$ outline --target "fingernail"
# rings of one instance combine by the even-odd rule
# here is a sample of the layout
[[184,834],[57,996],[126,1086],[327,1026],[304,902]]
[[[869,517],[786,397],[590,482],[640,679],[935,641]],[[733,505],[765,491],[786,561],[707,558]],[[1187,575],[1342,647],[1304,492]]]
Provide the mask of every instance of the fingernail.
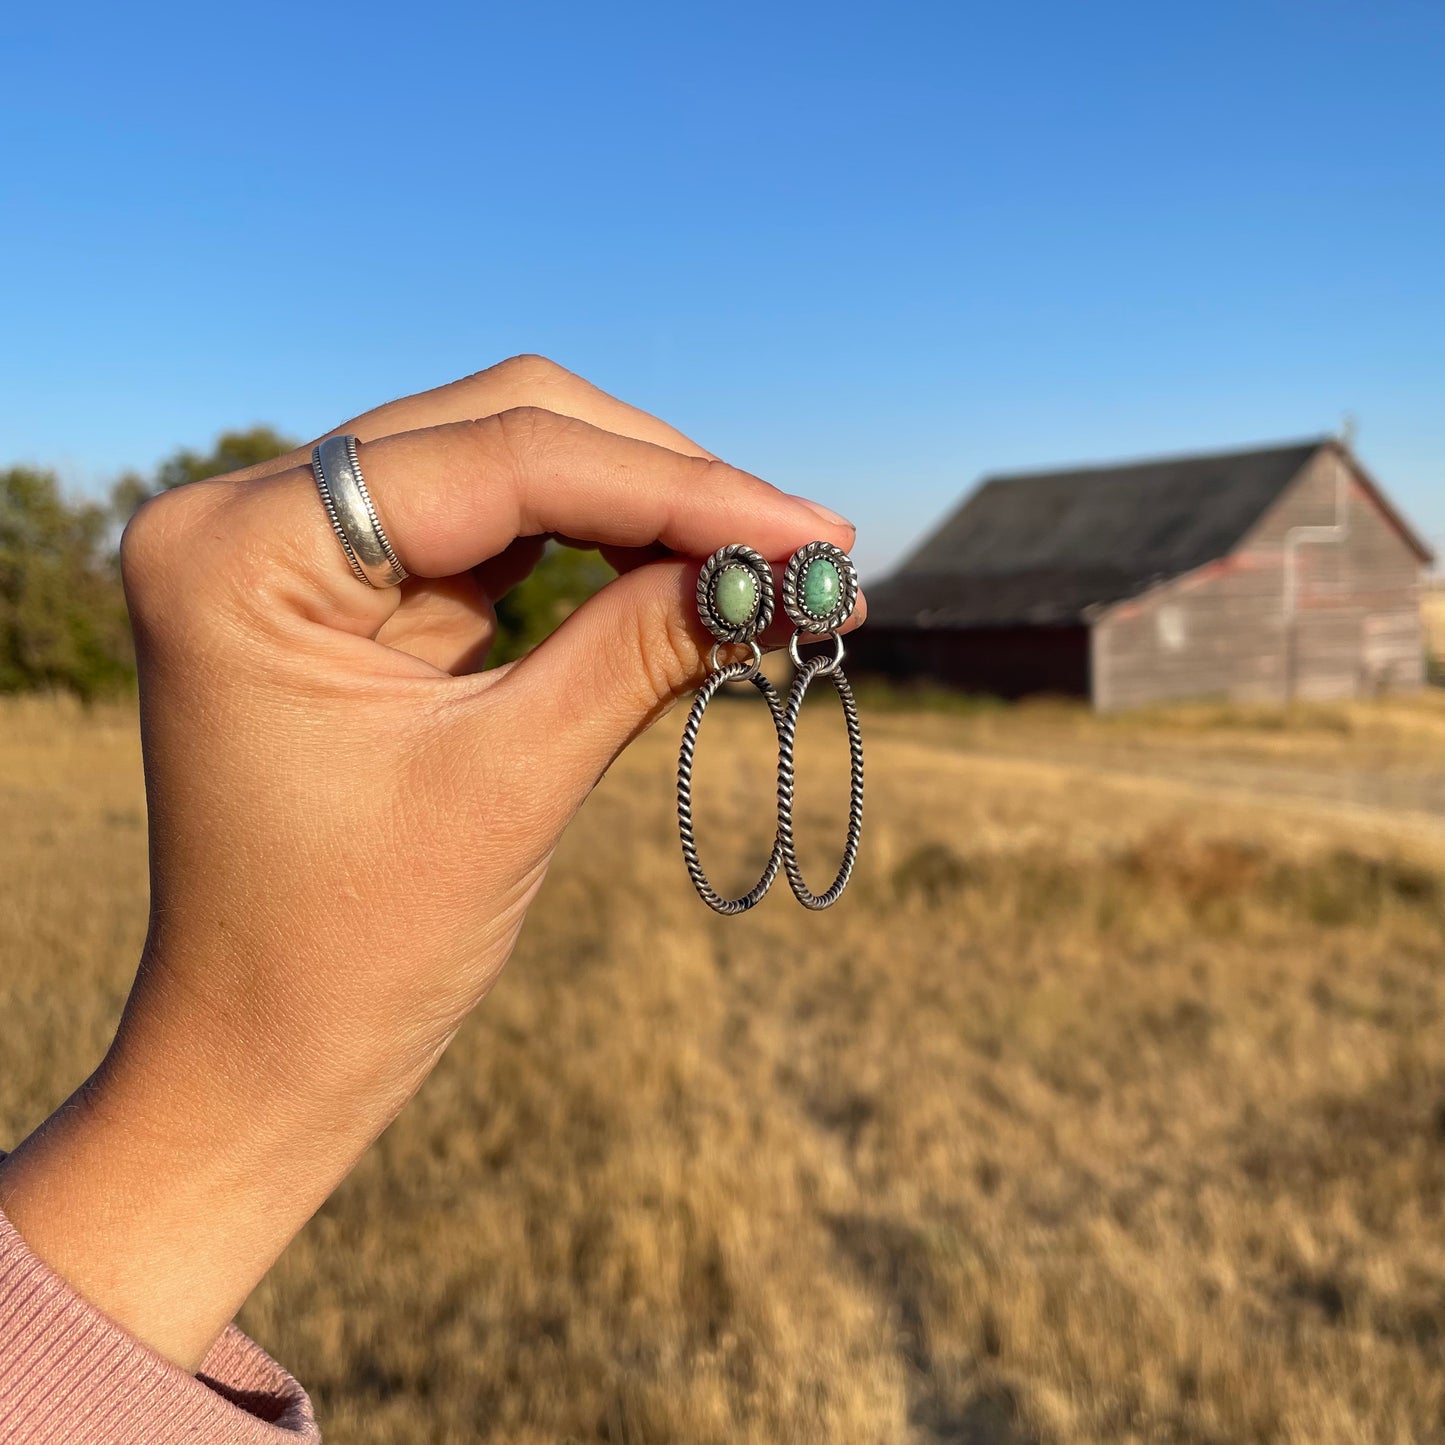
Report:
[[853,524],[846,518],[841,515],[806,497],[796,494],[789,494],[790,498],[806,507],[822,520],[836,526],[852,528]]

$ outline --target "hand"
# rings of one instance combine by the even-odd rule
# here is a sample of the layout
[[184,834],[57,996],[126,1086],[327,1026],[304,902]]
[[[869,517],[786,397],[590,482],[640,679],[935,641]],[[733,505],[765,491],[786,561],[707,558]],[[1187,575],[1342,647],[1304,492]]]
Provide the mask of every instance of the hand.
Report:
[[[616,753],[696,681],[707,645],[692,599],[697,557],[739,540],[778,560],[815,537],[849,547],[853,530],[841,518],[717,461],[677,432],[540,359],[521,357],[461,382],[377,409],[340,429],[360,436],[362,468],[383,524],[412,581],[373,592],[352,575],[317,494],[306,449],[251,471],[185,487],[146,503],[124,533],[121,562],[137,640],[152,869],[151,928],[115,1043],[88,1084],[0,1167],[0,1204],[40,1255],[111,1316],[172,1360],[192,1369],[281,1251],[420,1084],[507,959],[561,832]],[[622,573],[520,662],[480,672],[496,628],[492,602],[534,566],[549,535],[597,543]]]

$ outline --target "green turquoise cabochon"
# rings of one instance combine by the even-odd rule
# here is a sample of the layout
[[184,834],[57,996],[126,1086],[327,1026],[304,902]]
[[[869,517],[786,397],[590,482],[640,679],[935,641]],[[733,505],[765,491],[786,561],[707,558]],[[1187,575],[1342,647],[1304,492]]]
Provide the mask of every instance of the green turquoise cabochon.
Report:
[[856,569],[847,553],[830,543],[816,540],[795,552],[786,567],[783,586],[784,607],[795,626],[808,633],[825,634],[841,628],[852,614],[858,594]]
[[826,618],[836,609],[841,589],[841,580],[836,565],[826,557],[818,557],[809,563],[803,574],[803,604],[806,611],[815,618]]
[[735,564],[724,567],[714,579],[712,590],[712,602],[720,618],[731,626],[740,627],[751,621],[757,609],[759,596],[758,580],[752,569],[744,565]]

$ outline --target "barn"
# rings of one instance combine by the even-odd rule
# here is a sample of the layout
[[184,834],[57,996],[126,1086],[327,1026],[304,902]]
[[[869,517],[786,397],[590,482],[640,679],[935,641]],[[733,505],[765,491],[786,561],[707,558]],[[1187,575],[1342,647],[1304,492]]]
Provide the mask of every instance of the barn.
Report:
[[1343,441],[1321,438],[1286,445],[986,479],[888,578],[868,584],[869,622],[850,642],[854,670],[904,681],[924,681],[1012,698],[1040,692],[1082,696],[1104,711],[1187,697],[1268,700],[1337,698],[1421,687],[1425,680],[1425,641],[1419,594],[1430,551]]

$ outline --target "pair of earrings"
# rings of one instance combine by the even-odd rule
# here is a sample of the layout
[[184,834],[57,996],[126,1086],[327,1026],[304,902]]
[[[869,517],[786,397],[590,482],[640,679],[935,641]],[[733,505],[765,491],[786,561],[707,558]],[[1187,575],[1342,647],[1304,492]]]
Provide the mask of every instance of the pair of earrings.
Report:
[[[840,630],[854,611],[858,589],[856,568],[846,551],[818,540],[794,552],[783,574],[783,606],[796,629],[788,648],[797,671],[785,702],[761,671],[762,651],[757,638],[772,622],[775,605],[772,567],[757,551],[738,543],[717,550],[702,567],[695,594],[701,619],[716,639],[709,654],[710,672],[696,694],[683,731],[678,768],[677,801],[683,857],[698,895],[714,910],[728,916],[748,911],[764,898],[782,867],[797,899],[808,909],[826,909],[839,898],[851,875],[861,836],[863,793],[863,757],[860,724],[852,691],[841,668],[843,646]],[[714,890],[698,858],[692,819],[692,770],[697,737],[708,703],[727,682],[750,681],[767,701],[778,737],[777,830],[768,863],[755,886],[740,898],[726,899]],[[821,894],[812,893],[802,876],[793,841],[794,749],[798,716],[809,685],[818,677],[829,677],[838,694],[846,721],[850,752],[850,797],[847,836],[841,864],[832,884]],[[833,652],[802,659],[798,645],[804,634],[833,640]],[[744,644],[750,651],[745,659],[722,665],[719,658],[722,646]]]

